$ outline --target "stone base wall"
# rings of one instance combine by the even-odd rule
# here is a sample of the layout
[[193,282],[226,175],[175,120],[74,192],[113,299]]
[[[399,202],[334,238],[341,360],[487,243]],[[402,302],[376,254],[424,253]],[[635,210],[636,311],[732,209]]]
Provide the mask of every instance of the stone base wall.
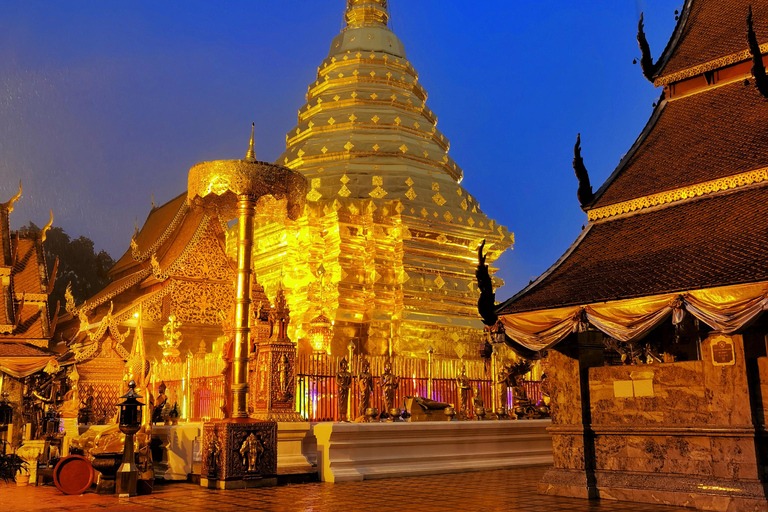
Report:
[[[570,384],[555,384],[560,393],[552,396],[568,414],[553,414],[554,468],[546,474],[539,487],[541,493],[575,497],[611,499],[680,505],[709,510],[768,510],[764,485],[766,440],[761,412],[768,396],[768,357],[746,360],[742,336],[711,335],[701,345],[702,360],[648,365],[584,367],[583,347],[564,349],[549,364],[559,363],[559,378],[570,378]],[[724,347],[732,347],[732,359],[717,354]],[[760,391],[756,400],[755,389]]]

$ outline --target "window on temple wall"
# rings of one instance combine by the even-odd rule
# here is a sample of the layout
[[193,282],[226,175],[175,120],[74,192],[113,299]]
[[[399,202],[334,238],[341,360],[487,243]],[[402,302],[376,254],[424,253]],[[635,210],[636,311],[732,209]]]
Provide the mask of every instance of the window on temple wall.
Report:
[[604,335],[605,352],[604,357],[606,365],[634,365],[668,363],[684,361],[693,361],[701,359],[701,342],[708,334],[711,329],[690,314],[686,314],[681,324],[673,326],[671,319],[663,322],[642,339],[631,342],[623,342]]

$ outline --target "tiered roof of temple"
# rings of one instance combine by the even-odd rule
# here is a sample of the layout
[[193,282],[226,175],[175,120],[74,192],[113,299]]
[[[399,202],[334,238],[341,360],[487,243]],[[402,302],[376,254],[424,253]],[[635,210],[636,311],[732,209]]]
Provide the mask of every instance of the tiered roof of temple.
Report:
[[[674,34],[650,77],[657,86],[664,86],[664,93],[643,132],[612,174],[584,208],[590,220],[581,235],[561,259],[528,287],[497,308],[497,314],[503,315],[731,285],[768,281],[768,267],[763,250],[768,240],[768,129],[768,101],[755,86],[752,57],[747,41],[749,0],[710,1],[688,0]],[[754,4],[753,24],[761,52],[768,52],[768,5]]]
[[[476,199],[460,185],[464,171],[448,156],[449,141],[437,128],[437,117],[426,105],[427,94],[399,38],[389,29],[387,0],[349,0],[341,33],[333,39],[328,57],[319,65],[316,79],[308,88],[306,104],[299,109],[297,126],[286,135],[286,151],[275,162],[303,172],[311,184],[306,215],[293,226],[264,221],[256,231],[255,268],[260,281],[272,295],[279,280],[285,280],[292,312],[292,339],[303,339],[312,318],[322,313],[335,321],[333,351],[344,354],[350,340],[367,353],[381,354],[387,352],[425,354],[429,345],[442,354],[469,353],[480,339],[480,322],[476,319],[473,252],[483,239],[487,239],[492,261],[513,244],[513,235],[483,213]],[[322,293],[317,270],[321,265],[325,270]]]
[[162,339],[162,327],[172,312],[182,323],[184,330],[190,333],[189,346],[182,347],[183,351],[197,349],[202,339],[209,348],[222,333],[221,310],[227,315],[234,301],[232,281],[234,277],[233,265],[226,254],[223,228],[217,217],[193,210],[188,207],[185,193],[159,207],[153,207],[141,229],[136,231],[130,247],[109,272],[112,282],[101,291],[80,305],[68,304],[67,308],[73,317],[63,338],[82,344],[80,351],[88,350],[90,334],[103,330],[105,320],[115,329],[135,328],[140,314],[145,334],[152,341],[146,345],[148,354],[159,358],[160,350],[156,342]]
[[47,231],[50,227],[53,219],[38,233],[21,234],[10,230],[10,215],[22,192],[20,184],[19,193],[7,202],[0,204],[0,277],[0,370],[18,378],[43,368],[53,354],[48,348],[56,323],[50,319],[57,313],[49,311],[48,299],[56,276],[56,263],[49,276],[43,245]]

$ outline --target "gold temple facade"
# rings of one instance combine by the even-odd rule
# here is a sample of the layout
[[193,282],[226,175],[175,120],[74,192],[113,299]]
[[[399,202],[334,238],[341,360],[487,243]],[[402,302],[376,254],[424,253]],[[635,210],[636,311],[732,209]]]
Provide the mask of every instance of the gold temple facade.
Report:
[[[256,277],[272,300],[281,281],[287,291],[292,317],[290,337],[300,342],[300,350],[312,350],[307,339],[311,320],[322,314],[334,321],[330,352],[343,355],[352,341],[356,351],[379,355],[389,353],[425,357],[428,346],[444,357],[472,356],[482,338],[475,302],[479,296],[474,277],[476,248],[485,238],[489,264],[514,243],[514,235],[482,212],[476,199],[461,186],[463,171],[448,155],[449,141],[437,128],[437,117],[425,104],[427,96],[399,38],[388,28],[387,0],[348,0],[345,28],[333,39],[328,57],[318,67],[317,80],[309,86],[306,104],[299,109],[297,126],[286,136],[286,150],[275,163],[300,171],[310,183],[305,212],[297,221],[256,218],[254,262]],[[234,255],[236,236],[229,235],[228,253]]]

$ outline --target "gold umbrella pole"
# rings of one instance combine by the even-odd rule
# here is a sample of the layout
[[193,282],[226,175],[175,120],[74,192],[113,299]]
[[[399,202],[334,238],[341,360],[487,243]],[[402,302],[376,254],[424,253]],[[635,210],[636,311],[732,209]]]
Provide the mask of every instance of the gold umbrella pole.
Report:
[[235,335],[232,392],[232,418],[248,418],[246,403],[247,383],[247,359],[250,329],[249,324],[251,300],[251,271],[252,245],[254,214],[256,204],[255,199],[247,195],[239,195],[237,203],[239,223],[238,262],[237,284],[236,288]]

